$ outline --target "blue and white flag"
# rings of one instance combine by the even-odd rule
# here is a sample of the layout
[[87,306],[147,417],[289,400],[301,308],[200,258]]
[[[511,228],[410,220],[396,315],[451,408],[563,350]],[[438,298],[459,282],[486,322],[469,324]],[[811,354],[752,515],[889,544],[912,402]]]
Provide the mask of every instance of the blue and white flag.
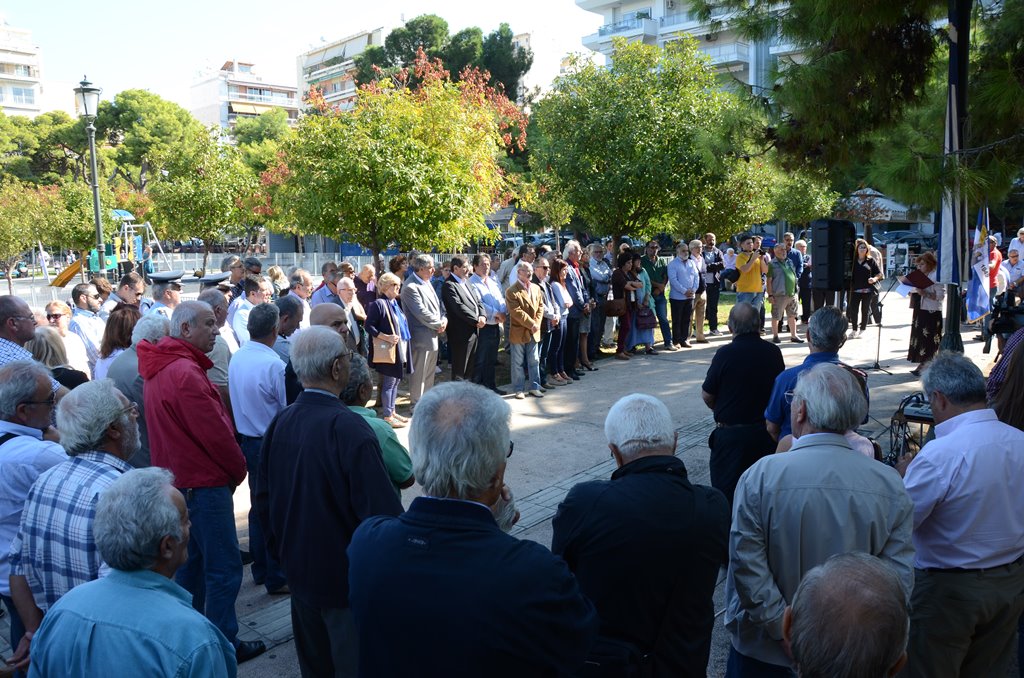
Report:
[[990,299],[990,285],[989,264],[991,253],[990,249],[988,212],[987,205],[979,209],[977,224],[972,243],[971,266],[971,276],[966,298],[967,316],[968,322],[976,322],[988,314],[991,306]]
[[[947,185],[943,188],[941,209],[937,215],[937,225],[939,234],[938,259],[938,282],[946,284],[959,285],[969,276],[967,269],[970,265],[971,259],[967,254],[971,245],[966,240],[967,230],[967,206],[962,197],[958,180],[954,180],[953,185]],[[957,86],[952,79],[947,92],[947,104],[943,153],[947,167],[956,163],[956,155],[960,149],[959,129],[955,102]]]

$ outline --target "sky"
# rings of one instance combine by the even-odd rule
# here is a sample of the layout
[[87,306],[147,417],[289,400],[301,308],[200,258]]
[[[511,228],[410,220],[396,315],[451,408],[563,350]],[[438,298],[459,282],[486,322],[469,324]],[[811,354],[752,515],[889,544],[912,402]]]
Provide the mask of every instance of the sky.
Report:
[[33,42],[42,50],[43,80],[75,87],[83,75],[103,90],[102,99],[111,99],[119,90],[143,88],[190,108],[189,86],[204,69],[215,69],[229,59],[253,62],[266,82],[295,85],[297,55],[324,41],[329,42],[365,30],[394,28],[406,20],[430,12],[447,20],[451,34],[470,26],[479,26],[485,35],[506,21],[514,33],[530,33],[535,59],[527,84],[548,84],[558,73],[559,63],[564,54],[587,51],[580,42],[583,36],[597,31],[602,16],[579,9],[572,0],[519,0],[512,5],[484,0],[379,0],[363,2],[312,0],[207,0],[180,0],[168,3],[132,0],[0,0],[0,13],[10,26],[31,29]]

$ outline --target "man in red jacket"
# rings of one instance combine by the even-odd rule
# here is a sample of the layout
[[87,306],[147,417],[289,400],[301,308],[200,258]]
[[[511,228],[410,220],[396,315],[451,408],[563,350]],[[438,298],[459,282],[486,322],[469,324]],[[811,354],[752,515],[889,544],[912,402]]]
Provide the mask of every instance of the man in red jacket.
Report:
[[235,604],[242,580],[242,568],[234,520],[233,491],[246,477],[245,461],[234,435],[234,429],[216,388],[205,374],[212,364],[206,353],[212,350],[217,333],[217,322],[211,307],[204,302],[189,301],[178,304],[172,316],[170,334],[155,344],[141,342],[137,349],[140,373],[144,380],[145,415],[149,436],[152,464],[172,470],[175,484],[185,497],[192,523],[188,562],[176,573],[176,581],[193,595],[193,606],[208,617],[236,648],[237,660],[242,662],[257,656],[267,649],[262,641],[239,642]]

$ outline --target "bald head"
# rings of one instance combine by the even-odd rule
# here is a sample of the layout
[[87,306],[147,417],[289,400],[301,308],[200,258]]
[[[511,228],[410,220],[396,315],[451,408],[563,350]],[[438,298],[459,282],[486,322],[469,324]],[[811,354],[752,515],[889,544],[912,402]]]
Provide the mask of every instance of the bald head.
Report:
[[347,314],[345,310],[336,304],[332,303],[322,303],[312,308],[310,315],[310,326],[323,326],[328,327],[341,334],[345,334],[349,331]]
[[760,328],[759,310],[747,302],[739,302],[734,305],[730,311],[728,319],[728,326],[734,337],[745,334],[758,333]]

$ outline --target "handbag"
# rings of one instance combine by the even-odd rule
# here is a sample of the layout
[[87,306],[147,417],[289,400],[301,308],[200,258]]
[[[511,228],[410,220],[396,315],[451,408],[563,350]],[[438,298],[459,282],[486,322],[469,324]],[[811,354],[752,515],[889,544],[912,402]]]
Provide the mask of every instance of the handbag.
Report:
[[[397,359],[397,345],[382,339],[378,336],[373,339],[373,357],[372,362],[375,364],[395,364]],[[396,334],[390,308],[385,300],[385,306],[388,307],[387,312],[388,317],[391,328],[391,334]]]
[[637,329],[644,330],[654,329],[657,325],[657,319],[654,311],[649,308],[649,306],[644,305],[639,308],[636,313],[636,319]]
[[732,268],[723,271],[720,275],[720,279],[727,281],[731,283],[735,283],[739,280],[741,273],[737,268]]
[[606,317],[620,317],[626,315],[627,307],[627,303],[625,298],[620,299],[610,299],[605,301],[604,308]]

